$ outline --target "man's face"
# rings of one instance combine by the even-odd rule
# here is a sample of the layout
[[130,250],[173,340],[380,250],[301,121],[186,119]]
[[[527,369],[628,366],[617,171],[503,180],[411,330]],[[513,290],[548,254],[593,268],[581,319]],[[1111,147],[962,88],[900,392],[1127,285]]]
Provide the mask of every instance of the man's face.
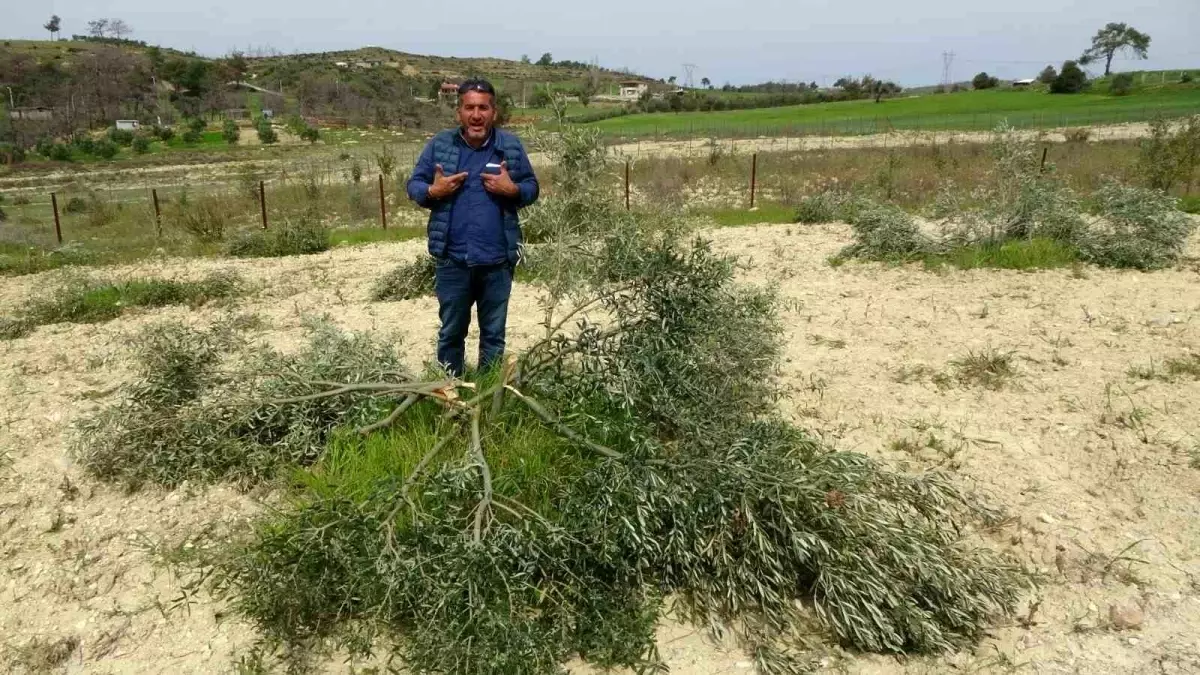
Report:
[[465,131],[464,135],[468,141],[482,142],[486,140],[491,131],[494,124],[496,113],[493,97],[489,94],[477,91],[467,91],[460,99],[458,110],[459,121]]

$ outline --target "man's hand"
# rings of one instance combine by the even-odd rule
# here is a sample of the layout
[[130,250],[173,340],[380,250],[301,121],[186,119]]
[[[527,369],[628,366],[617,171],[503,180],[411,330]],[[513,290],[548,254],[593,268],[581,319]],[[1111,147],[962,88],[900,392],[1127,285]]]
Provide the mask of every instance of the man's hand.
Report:
[[500,165],[500,174],[483,174],[482,177],[485,189],[491,193],[510,198],[516,198],[519,194],[519,188],[509,175],[506,162],[502,161]]
[[443,199],[452,195],[461,187],[468,175],[468,172],[462,172],[448,176],[444,176],[444,169],[440,163],[435,166],[434,180],[428,191],[428,197],[431,199]]

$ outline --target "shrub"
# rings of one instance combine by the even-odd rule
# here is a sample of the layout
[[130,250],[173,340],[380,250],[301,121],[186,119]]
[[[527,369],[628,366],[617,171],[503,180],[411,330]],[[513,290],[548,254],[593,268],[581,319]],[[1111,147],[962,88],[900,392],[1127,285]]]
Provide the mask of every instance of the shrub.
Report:
[[276,143],[278,139],[277,135],[268,119],[264,117],[260,119],[257,125],[257,132],[259,140],[263,144],[272,144]]
[[1110,93],[1113,95],[1122,96],[1127,95],[1133,91],[1134,80],[1132,73],[1120,73],[1113,76],[1110,86]]
[[25,160],[26,156],[26,150],[19,145],[9,142],[0,142],[0,159],[4,164],[11,165],[19,164]]
[[1192,221],[1176,208],[1176,200],[1156,190],[1108,182],[1093,196],[1100,220],[1094,223],[1080,243],[1080,249],[1087,260],[1103,266],[1148,269],[1159,268],[1174,262],[1183,254],[1189,236],[1195,227]]
[[202,141],[204,133],[190,129],[189,129],[179,136],[184,144],[193,145]]
[[93,145],[92,153],[96,156],[103,159],[109,160],[115,157],[119,150],[117,145],[107,140],[96,141]]
[[1075,61],[1065,61],[1059,73],[1050,85],[1050,92],[1056,94],[1081,93],[1086,87],[1088,82],[1086,73],[1081,69]]
[[972,80],[972,85],[974,89],[979,90],[998,87],[999,82],[998,78],[990,76],[985,72],[979,72]]
[[1150,120],[1150,135],[1141,141],[1138,167],[1148,186],[1166,192],[1182,181],[1189,184],[1196,169],[1200,164],[1200,115],[1194,115],[1178,123],[1176,130],[1172,131],[1171,122],[1160,116]]
[[71,140],[71,146],[75,149],[84,154],[95,154],[96,141],[88,133],[80,131],[76,133]]
[[231,145],[235,144],[239,141],[240,135],[239,129],[237,123],[231,119],[224,120],[222,131],[222,136],[226,143]]
[[133,140],[131,146],[134,153],[139,154],[144,154],[150,150],[151,143],[149,138],[142,135],[138,135]]
[[44,157],[49,157],[55,143],[53,139],[45,136],[43,136],[37,140],[34,148],[36,153]]
[[215,194],[207,194],[190,201],[181,196],[180,202],[173,207],[170,217],[179,227],[200,242],[221,242],[239,209],[238,203],[227,195]]
[[1180,82],[1185,84],[1193,81],[1195,76],[1190,72],[1186,71],[1181,74],[1180,78]]
[[92,205],[90,201],[78,196],[68,198],[62,209],[63,213],[70,214],[86,213]]
[[357,184],[361,181],[363,173],[363,166],[356,160],[352,162],[349,168],[348,174],[352,183]]
[[280,227],[268,230],[255,230],[244,232],[229,242],[225,252],[229,255],[236,257],[274,257],[292,255],[314,254],[328,250],[330,243],[329,229],[315,221],[306,220],[299,222],[289,222]]
[[846,196],[836,193],[828,191],[812,195],[808,195],[802,198],[797,206],[795,222],[811,224],[832,222],[838,220],[841,216],[842,206]]
[[197,117],[189,120],[187,124],[189,131],[195,132],[197,134],[201,134],[205,131],[207,124],[203,118]]
[[314,143],[319,139],[320,135],[318,129],[310,126],[307,126],[300,132],[299,137],[303,140],[309,141],[310,143]]
[[435,295],[435,284],[436,262],[432,256],[424,255],[417,259],[398,266],[379,279],[372,290],[372,301],[398,301]]
[[119,146],[129,146],[133,143],[135,136],[132,130],[120,129],[114,127],[108,130],[108,137],[111,142]]
[[72,156],[71,146],[60,143],[52,143],[47,149],[45,156],[49,159],[56,161],[72,161]]
[[1068,129],[1064,133],[1064,137],[1067,142],[1072,143],[1080,143],[1088,141],[1092,131],[1087,127],[1077,127]]
[[169,127],[161,127],[155,126],[152,130],[153,135],[161,141],[166,142],[170,141],[174,136],[174,130]]

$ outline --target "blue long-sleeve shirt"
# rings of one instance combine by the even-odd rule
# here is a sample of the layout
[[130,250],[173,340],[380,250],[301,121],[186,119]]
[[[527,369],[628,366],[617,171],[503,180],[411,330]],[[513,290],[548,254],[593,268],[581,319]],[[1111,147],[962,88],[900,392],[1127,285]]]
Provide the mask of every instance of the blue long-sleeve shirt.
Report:
[[[487,192],[482,177],[484,173],[496,173],[505,156],[496,145],[496,133],[494,132],[479,149],[471,147],[458,133],[453,141],[460,147],[458,167],[444,167],[446,175],[465,171],[468,175],[456,193],[446,198],[452,202],[445,255],[451,259],[471,266],[501,264],[509,258],[504,230],[503,216],[505,208],[520,208],[537,200],[538,186],[531,170],[524,172],[529,176],[513,175],[514,166],[507,167],[518,188],[518,194],[514,199]],[[433,181],[436,165],[432,142],[427,145],[419,158],[407,186],[408,195],[421,206],[432,207],[436,201],[428,197],[429,186]]]

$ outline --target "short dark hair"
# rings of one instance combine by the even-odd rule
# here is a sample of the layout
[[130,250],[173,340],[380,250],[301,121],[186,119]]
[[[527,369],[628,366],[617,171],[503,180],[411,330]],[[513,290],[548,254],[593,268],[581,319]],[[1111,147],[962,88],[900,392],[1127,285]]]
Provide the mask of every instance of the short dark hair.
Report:
[[458,95],[460,98],[470,91],[475,91],[491,95],[493,102],[496,100],[496,92],[492,84],[485,79],[477,78],[464,80],[458,87]]

